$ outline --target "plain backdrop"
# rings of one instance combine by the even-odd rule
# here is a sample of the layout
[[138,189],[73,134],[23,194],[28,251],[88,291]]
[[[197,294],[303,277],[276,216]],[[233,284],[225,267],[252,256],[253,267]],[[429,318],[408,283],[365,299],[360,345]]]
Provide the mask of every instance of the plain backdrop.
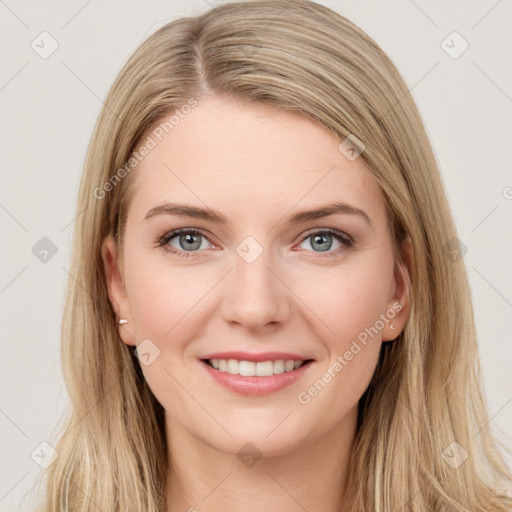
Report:
[[[220,3],[203,0],[161,1],[36,0],[0,0],[0,106],[1,118],[0,254],[1,374],[0,397],[0,511],[29,510],[30,496],[22,502],[40,469],[31,456],[43,441],[51,441],[50,434],[67,400],[60,364],[59,333],[78,186],[85,154],[96,118],[111,84],[129,56],[146,37],[171,19],[199,14]],[[464,262],[469,274],[477,324],[484,385],[491,421],[488,426],[510,450],[512,446],[512,345],[510,324],[512,317],[512,180],[511,119],[512,107],[511,28],[512,2],[505,0],[458,1],[426,0],[336,0],[320,2],[349,18],[376,40],[401,71],[421,112],[441,170],[464,250]],[[50,251],[41,257],[40,246]]]

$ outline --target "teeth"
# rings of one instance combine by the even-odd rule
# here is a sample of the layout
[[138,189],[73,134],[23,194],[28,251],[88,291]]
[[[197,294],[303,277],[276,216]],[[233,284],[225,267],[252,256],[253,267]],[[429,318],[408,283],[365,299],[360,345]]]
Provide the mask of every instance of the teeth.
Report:
[[261,362],[241,361],[234,359],[225,360],[221,359],[212,359],[208,361],[214,368],[220,371],[232,374],[237,374],[243,376],[269,376],[291,371],[300,367],[305,361],[283,360],[269,361]]

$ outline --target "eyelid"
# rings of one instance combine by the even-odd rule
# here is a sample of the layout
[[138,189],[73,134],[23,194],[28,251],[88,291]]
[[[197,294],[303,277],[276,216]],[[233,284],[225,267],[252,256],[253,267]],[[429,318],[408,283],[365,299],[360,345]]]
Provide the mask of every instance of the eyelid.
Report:
[[328,233],[338,237],[342,238],[348,242],[354,243],[354,238],[349,235],[343,231],[332,228],[313,228],[308,230],[302,235],[301,242],[303,241],[312,235],[318,233]]
[[[204,230],[200,228],[190,228],[178,228],[167,232],[158,239],[157,242],[158,245],[163,245],[169,242],[170,240],[183,233],[187,233],[198,234],[202,236],[208,240],[212,245],[216,245],[210,238],[210,234]],[[193,252],[203,252],[201,251],[190,251]]]

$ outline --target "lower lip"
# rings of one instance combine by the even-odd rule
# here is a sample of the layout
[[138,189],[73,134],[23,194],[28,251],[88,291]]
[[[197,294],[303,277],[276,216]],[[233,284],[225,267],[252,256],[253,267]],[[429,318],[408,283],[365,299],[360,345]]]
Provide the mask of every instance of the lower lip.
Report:
[[311,361],[297,369],[291,371],[264,377],[251,376],[251,377],[228,373],[217,370],[204,361],[200,360],[201,364],[212,377],[215,381],[226,388],[239,394],[251,396],[263,396],[271,394],[291,385],[297,382],[308,370],[313,365],[314,361]]

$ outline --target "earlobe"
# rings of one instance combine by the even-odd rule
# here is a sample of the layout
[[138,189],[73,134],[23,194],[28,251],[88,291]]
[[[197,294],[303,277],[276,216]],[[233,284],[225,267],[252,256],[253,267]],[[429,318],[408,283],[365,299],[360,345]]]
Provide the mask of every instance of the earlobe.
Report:
[[[108,235],[102,243],[101,252],[103,263],[108,294],[112,307],[117,318],[131,319],[128,297],[120,267],[118,248],[112,235]],[[125,321],[122,325],[118,323],[120,335],[124,343],[131,345],[135,345],[132,327],[128,328]]]
[[409,236],[400,245],[401,261],[396,263],[395,268],[395,293],[393,298],[388,306],[391,319],[386,325],[382,333],[382,341],[391,341],[397,338],[404,328],[410,312],[410,295],[412,292],[412,280],[414,277],[414,254],[412,242]]

